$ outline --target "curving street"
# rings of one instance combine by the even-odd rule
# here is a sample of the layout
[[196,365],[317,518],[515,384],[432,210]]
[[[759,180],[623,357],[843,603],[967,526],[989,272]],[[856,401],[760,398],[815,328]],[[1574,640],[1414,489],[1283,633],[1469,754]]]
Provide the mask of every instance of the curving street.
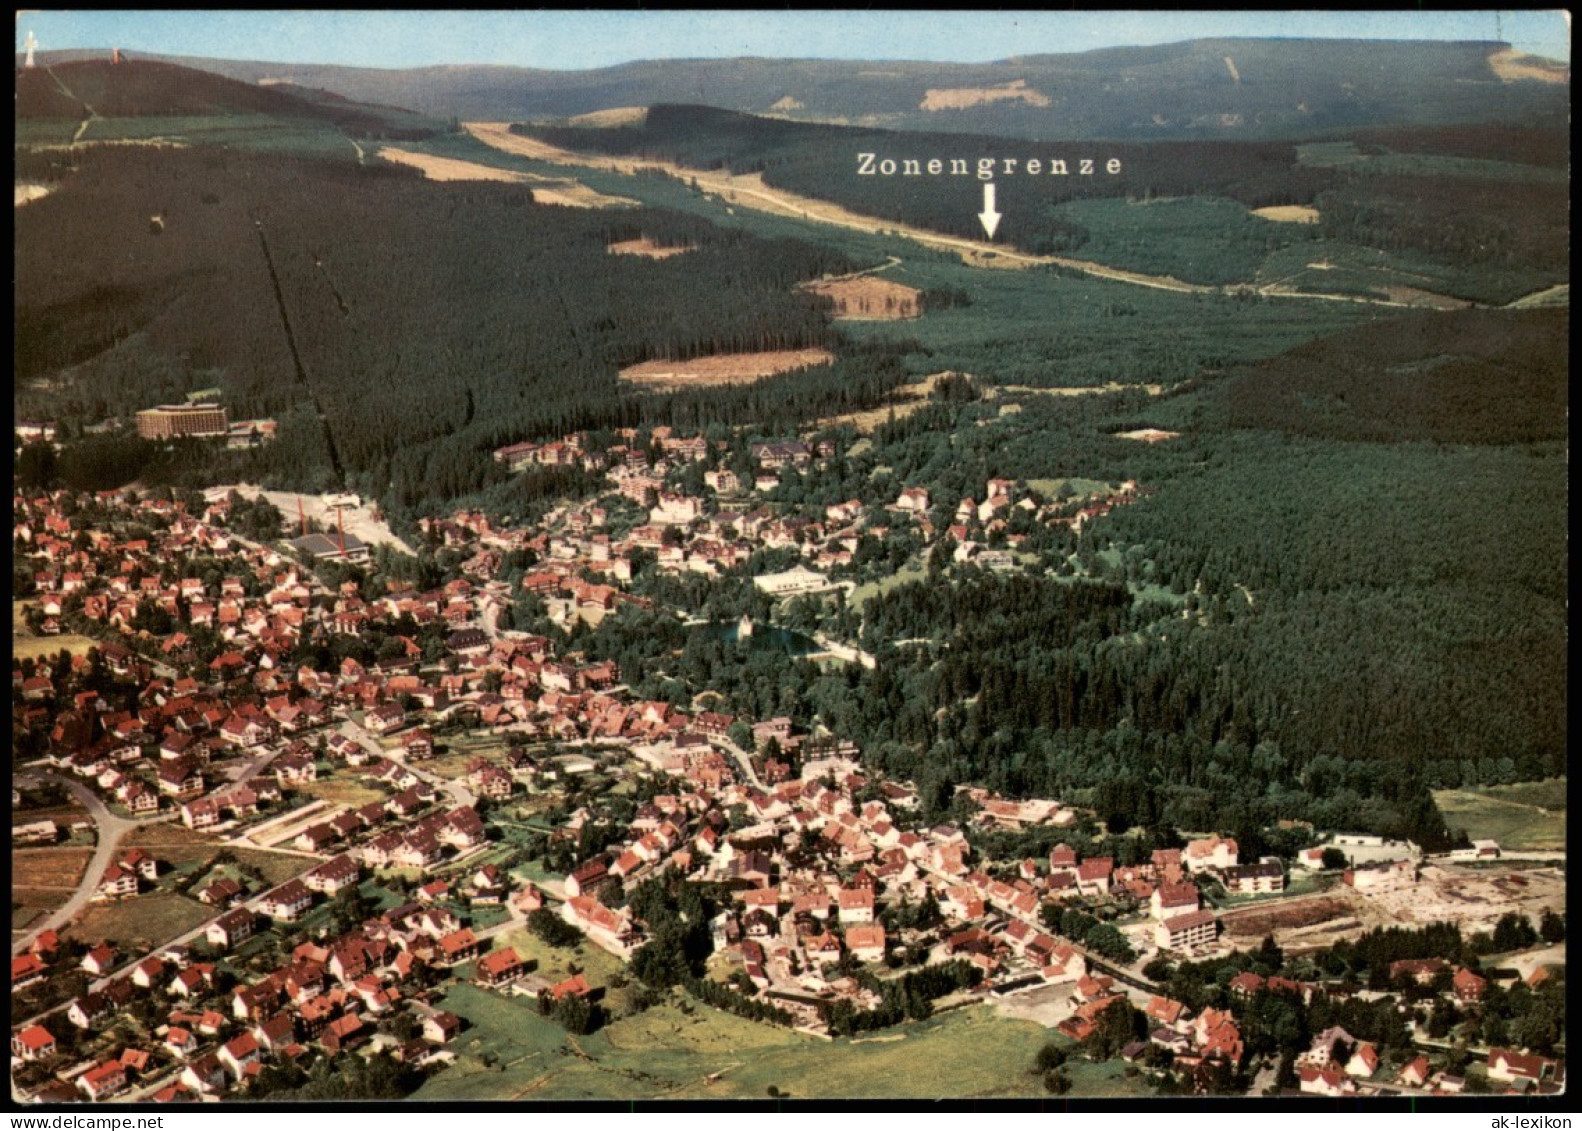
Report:
[[76,891],[67,902],[38,925],[13,938],[13,955],[21,954],[45,930],[62,928],[89,903],[103,873],[112,861],[121,841],[128,832],[148,822],[118,817],[109,811],[98,796],[83,783],[42,770],[30,770],[16,775],[17,785],[46,782],[62,786],[86,808],[97,828],[97,846]]

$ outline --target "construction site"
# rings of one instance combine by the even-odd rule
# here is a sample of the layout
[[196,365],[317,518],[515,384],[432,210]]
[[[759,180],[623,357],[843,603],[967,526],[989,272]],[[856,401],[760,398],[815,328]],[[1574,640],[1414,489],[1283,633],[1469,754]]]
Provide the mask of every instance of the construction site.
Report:
[[1438,922],[1455,922],[1465,935],[1491,930],[1502,916],[1515,910],[1535,919],[1546,909],[1564,914],[1566,897],[1564,873],[1555,866],[1496,862],[1488,865],[1464,866],[1438,862],[1420,867],[1416,880],[1388,889],[1363,892],[1343,885],[1321,894],[1254,905],[1224,913],[1222,921],[1226,944],[1244,947],[1267,935],[1292,953],[1323,948],[1374,928],[1394,926],[1417,927]]

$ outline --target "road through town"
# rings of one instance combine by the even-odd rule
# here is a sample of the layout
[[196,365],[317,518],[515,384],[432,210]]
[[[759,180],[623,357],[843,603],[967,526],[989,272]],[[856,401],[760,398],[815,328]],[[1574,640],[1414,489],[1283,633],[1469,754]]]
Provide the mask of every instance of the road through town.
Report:
[[64,905],[28,931],[13,938],[13,956],[22,953],[45,930],[62,928],[84,909],[91,900],[100,879],[112,861],[121,841],[128,833],[144,824],[153,822],[119,817],[110,812],[96,794],[81,782],[61,777],[40,769],[25,771],[17,775],[15,782],[18,786],[45,782],[63,787],[86,808],[97,829],[97,842],[94,854],[82,876],[77,889]]

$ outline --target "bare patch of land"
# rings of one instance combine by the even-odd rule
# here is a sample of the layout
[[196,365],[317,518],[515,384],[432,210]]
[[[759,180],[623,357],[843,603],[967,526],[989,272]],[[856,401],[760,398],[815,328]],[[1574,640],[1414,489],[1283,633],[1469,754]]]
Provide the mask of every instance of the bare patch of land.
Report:
[[621,241],[608,245],[609,253],[621,255],[633,255],[650,258],[661,259],[686,253],[696,249],[685,246],[670,247],[661,245],[646,237],[638,239]]
[[11,892],[13,930],[36,923],[40,917],[52,915],[66,905],[76,891],[93,855],[92,848],[57,848],[15,849],[12,854],[13,874]]
[[1473,305],[1470,301],[1424,291],[1418,288],[1395,284],[1387,284],[1381,288],[1392,301],[1400,304],[1414,307],[1441,310],[1465,309]]
[[39,848],[35,849],[15,849],[12,854],[14,888],[60,890],[68,893],[75,889],[93,855],[93,850],[86,848]]
[[1051,100],[1040,91],[1027,86],[1025,80],[1018,79],[996,87],[929,89],[919,105],[922,110],[931,112],[970,108],[975,106],[1007,101],[1020,102],[1040,108],[1051,106]]
[[1492,929],[1502,915],[1515,911],[1535,917],[1545,907],[1564,914],[1566,899],[1565,877],[1558,869],[1545,867],[1518,869],[1496,863],[1493,867],[1475,869],[1450,865],[1424,865],[1418,883],[1391,891],[1367,894],[1366,899],[1392,922],[1404,925],[1454,922],[1465,933]]
[[1310,206],[1298,205],[1272,206],[1252,210],[1252,214],[1271,221],[1310,224],[1318,223],[1321,218],[1320,212]]
[[1032,395],[1078,396],[1106,394],[1138,389],[1142,389],[1152,396],[1161,395],[1164,385],[1156,383],[1134,385],[1111,382],[1104,385],[1053,387],[1041,387],[1018,385],[1001,385],[995,387],[994,392],[1021,396]]
[[244,499],[253,500],[261,493],[281,512],[284,523],[283,536],[294,537],[300,532],[299,515],[318,523],[322,529],[334,531],[338,525],[367,544],[387,543],[409,555],[416,553],[393,533],[383,519],[377,516],[371,503],[361,503],[357,506],[337,509],[330,506],[332,495],[308,495],[276,491],[262,491],[254,484],[216,486],[206,490],[204,495],[211,500],[223,498],[234,488]]
[[910,286],[871,276],[861,276],[839,279],[821,280],[805,284],[802,289],[832,298],[835,304],[835,317],[840,320],[861,320],[884,321],[917,318],[921,312],[919,303],[920,291]]
[[834,355],[824,349],[802,349],[714,355],[684,361],[654,360],[621,369],[619,375],[624,380],[656,390],[673,390],[714,387],[754,382],[779,374],[828,363],[834,360]]
[[643,124],[646,120],[648,112],[644,106],[610,108],[575,116],[567,120],[568,126],[610,128]]
[[19,207],[48,195],[54,189],[50,186],[28,183],[19,183],[14,186],[14,206]]
[[1324,895],[1303,899],[1284,901],[1274,906],[1254,906],[1244,910],[1228,912],[1221,917],[1225,934],[1234,938],[1260,937],[1276,931],[1310,927],[1354,914],[1351,900],[1342,895]]
[[1555,285],[1522,297],[1508,304],[1510,308],[1517,309],[1550,306],[1569,306],[1569,283]]
[[1180,433],[1176,432],[1150,428],[1140,429],[1115,433],[1115,437],[1140,441],[1151,444],[1178,437]]

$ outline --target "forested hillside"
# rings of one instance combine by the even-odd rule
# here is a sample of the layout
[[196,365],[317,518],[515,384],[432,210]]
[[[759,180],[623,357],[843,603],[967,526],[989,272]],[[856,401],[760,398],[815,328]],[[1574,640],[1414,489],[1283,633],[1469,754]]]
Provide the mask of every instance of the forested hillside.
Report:
[[[209,59],[170,59],[249,82],[269,77],[327,89],[361,101],[397,105],[441,117],[493,120],[576,115],[617,107],[696,101],[740,111],[908,129],[961,131],[1033,138],[1292,138],[1326,130],[1379,124],[1524,123],[1546,120],[1563,131],[1570,103],[1567,84],[1499,81],[1488,60],[1509,45],[1499,43],[1217,38],[1150,46],[1032,55],[981,63],[764,58],[649,60],[584,71],[481,66],[381,69]],[[930,91],[983,91],[1019,82],[1032,96],[978,101],[968,97],[928,99]]]
[[204,115],[264,115],[322,121],[359,136],[412,139],[431,136],[446,127],[441,123],[398,108],[352,104],[342,97],[315,89],[255,85],[168,63],[138,59],[117,64],[99,58],[17,70],[16,117],[23,122],[53,119],[174,117]]
[[1477,311],[1419,315],[1364,327],[1340,337],[1327,337],[1248,369],[1236,378],[1229,391],[1230,419],[1234,425],[1353,440],[1502,444],[1564,439],[1567,433],[1569,316],[1565,310]]
[[[1251,843],[1266,824],[1292,818],[1443,843],[1447,833],[1429,791],[1551,777],[1566,767],[1567,596],[1564,410],[1563,314],[1455,312],[1407,316],[1334,337],[1168,397],[1031,398],[1011,417],[991,402],[942,402],[877,431],[870,450],[807,477],[792,496],[805,505],[892,499],[900,484],[922,485],[946,505],[1002,477],[1046,499],[1070,482],[1140,480],[1151,492],[1090,525],[1080,536],[1011,514],[1025,576],[950,565],[949,544],[918,561],[926,575],[847,602],[792,601],[776,621],[857,640],[880,657],[876,671],[821,672],[774,651],[743,651],[679,634],[656,659],[642,659],[659,627],[641,616],[607,620],[589,642],[654,694],[685,696],[704,686],[726,690],[733,708],[761,717],[804,704],[889,770],[920,782],[927,797],[948,799],[955,782],[979,781],[1010,793],[1088,800],[1114,823],[1230,829]],[[1314,399],[1307,368],[1334,357],[1357,420],[1319,412],[1300,430],[1246,390],[1296,373],[1292,404]],[[1461,351],[1475,382],[1425,383],[1416,402],[1393,381],[1371,395],[1365,359],[1375,349],[1388,369]],[[710,616],[767,615],[751,591],[698,598]],[[1113,437],[1115,429],[1148,424],[1183,430],[1181,437],[1153,447]],[[882,560],[890,548],[865,539],[858,561]],[[1470,383],[1499,389],[1501,396],[1466,395]],[[1397,433],[1387,424],[1405,406]]]

